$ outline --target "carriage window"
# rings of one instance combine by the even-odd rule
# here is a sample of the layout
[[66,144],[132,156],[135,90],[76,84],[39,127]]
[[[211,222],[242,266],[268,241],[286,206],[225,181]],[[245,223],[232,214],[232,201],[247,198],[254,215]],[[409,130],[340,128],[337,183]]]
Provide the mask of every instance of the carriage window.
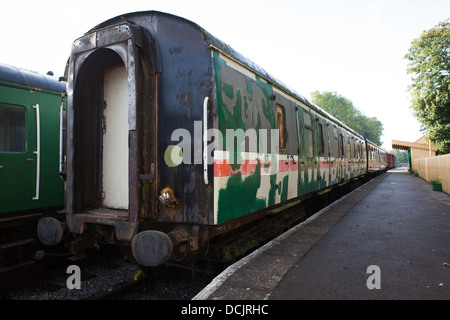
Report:
[[347,136],[347,153],[348,157],[351,157],[351,147],[350,136]]
[[312,121],[311,116],[310,114],[305,112],[304,123],[304,124],[306,127],[310,127],[311,129],[312,125]]
[[25,109],[11,108],[0,106],[0,152],[14,152],[21,153],[26,151],[26,140],[25,117]]
[[350,144],[351,144],[350,148],[351,152],[350,155],[354,157],[352,158],[356,158],[355,142],[354,138],[355,140],[355,138],[352,137],[352,140]]
[[323,132],[323,128],[322,124],[319,123],[318,126],[318,130],[319,148],[319,153],[322,154],[324,153],[324,143]]
[[285,111],[284,107],[278,104],[276,106],[276,115],[277,127],[279,131],[279,148],[282,149],[286,149],[286,122]]
[[344,154],[344,139],[342,134],[339,135],[339,140],[340,146],[339,146],[341,150],[340,149],[341,153],[342,157]]
[[305,113],[304,119],[305,133],[306,150],[306,154],[307,158],[313,158],[314,156],[313,142],[313,138],[312,121],[311,116],[309,113]]

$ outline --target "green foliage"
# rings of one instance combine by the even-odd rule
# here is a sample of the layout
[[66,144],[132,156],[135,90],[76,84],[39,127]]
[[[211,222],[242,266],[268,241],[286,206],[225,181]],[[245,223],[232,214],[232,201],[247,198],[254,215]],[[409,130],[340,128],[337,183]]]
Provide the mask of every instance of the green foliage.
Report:
[[440,178],[434,178],[429,181],[431,184],[437,184],[441,183],[441,182]]
[[411,108],[415,116],[424,126],[429,138],[437,147],[439,153],[450,153],[450,23],[448,18],[446,21],[440,23],[433,28],[422,33],[419,38],[414,40],[409,51],[404,57],[409,60],[407,72],[413,75],[412,80],[412,84],[409,88],[412,98],[412,104]]
[[408,152],[403,150],[394,149],[389,152],[395,156],[395,164],[401,164],[399,163],[407,164],[408,162]]
[[383,124],[375,117],[370,118],[365,115],[353,105],[352,101],[334,92],[330,92],[326,91],[321,93],[317,90],[311,93],[312,101],[314,103],[344,123],[351,128],[365,137],[369,140],[381,146],[381,137],[383,130]]

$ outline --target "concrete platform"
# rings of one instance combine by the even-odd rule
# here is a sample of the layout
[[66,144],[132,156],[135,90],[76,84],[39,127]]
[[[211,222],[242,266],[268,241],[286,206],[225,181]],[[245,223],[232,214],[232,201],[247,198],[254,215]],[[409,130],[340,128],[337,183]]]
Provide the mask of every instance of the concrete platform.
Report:
[[408,173],[405,169],[394,169],[372,180],[319,212],[309,219],[228,268],[212,281],[194,300],[268,300],[329,299],[450,299],[450,196],[442,192],[433,191],[429,183]]

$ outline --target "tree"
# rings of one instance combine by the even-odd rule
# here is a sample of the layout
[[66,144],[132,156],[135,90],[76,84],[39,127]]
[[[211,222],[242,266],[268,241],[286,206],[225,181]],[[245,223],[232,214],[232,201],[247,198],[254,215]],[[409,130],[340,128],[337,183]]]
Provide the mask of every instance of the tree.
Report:
[[417,39],[413,40],[411,47],[405,57],[409,61],[407,70],[408,74],[413,74],[412,79],[412,83],[409,87],[409,91],[411,92],[412,102],[411,108],[415,116],[424,126],[429,139],[436,145],[439,153],[450,153],[450,22],[448,18],[445,22],[441,22],[431,29],[422,33]]
[[395,156],[395,164],[407,164],[408,162],[408,152],[403,150],[394,149],[389,152]]
[[351,101],[335,92],[331,92],[325,91],[321,93],[317,90],[311,93],[312,102],[332,115],[369,140],[381,146],[381,137],[383,130],[383,126],[381,122],[374,117],[370,118],[364,115],[360,110],[355,107]]

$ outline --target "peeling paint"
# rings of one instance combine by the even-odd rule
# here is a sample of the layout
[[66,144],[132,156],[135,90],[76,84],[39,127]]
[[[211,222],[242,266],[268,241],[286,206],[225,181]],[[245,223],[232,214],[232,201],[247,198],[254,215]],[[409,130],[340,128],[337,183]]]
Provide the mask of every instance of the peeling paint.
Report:
[[[214,190],[215,196],[215,219],[216,223],[239,217],[251,212],[298,197],[354,177],[363,173],[366,164],[362,161],[349,161],[340,154],[337,137],[347,133],[333,124],[334,128],[326,126],[324,120],[326,143],[329,154],[324,157],[319,155],[319,144],[316,134],[319,115],[313,110],[286,96],[271,84],[220,53],[213,50],[217,96],[218,121],[219,128],[224,137],[223,150],[234,150],[222,154],[225,158],[217,158],[215,164]],[[288,115],[297,119],[289,123],[288,132],[292,132],[286,136],[288,148],[281,153],[268,147],[264,149],[260,129],[266,130],[277,129],[275,104],[282,104]],[[253,170],[256,164],[252,163],[252,170],[248,170],[248,164],[244,161],[249,157],[247,144],[244,150],[239,149],[238,141],[226,141],[227,130],[240,130],[256,129],[258,134],[256,150],[259,169],[274,165],[276,169],[270,174],[261,174],[261,170]],[[307,130],[313,130],[313,147],[307,151]],[[290,138],[296,141],[289,144]],[[297,146],[294,153],[292,146]],[[294,129],[292,123],[296,123]]]
[[266,207],[266,203],[265,199],[259,199],[256,197],[258,189],[261,187],[261,172],[260,174],[261,165],[258,160],[255,173],[243,177],[240,171],[238,173],[229,177],[225,188],[219,190],[218,217],[218,223],[220,223]]

